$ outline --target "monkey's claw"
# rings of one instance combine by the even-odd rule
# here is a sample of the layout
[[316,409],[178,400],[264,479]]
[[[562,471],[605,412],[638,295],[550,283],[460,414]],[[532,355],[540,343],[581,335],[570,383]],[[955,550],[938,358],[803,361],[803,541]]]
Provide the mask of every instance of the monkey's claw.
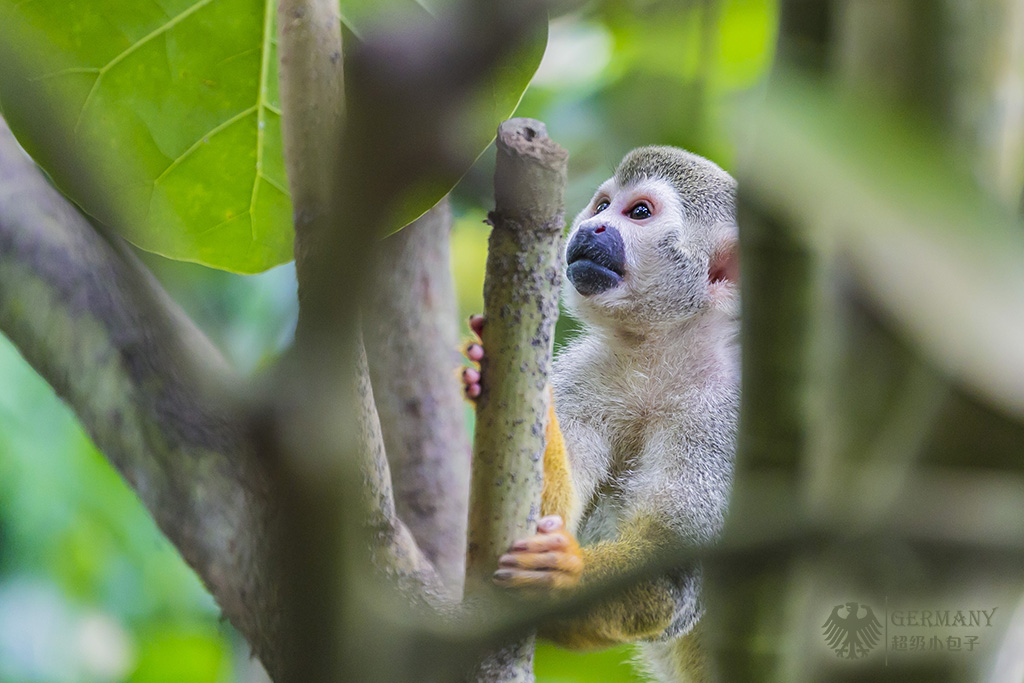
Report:
[[510,546],[509,551],[499,559],[499,568],[493,575],[493,582],[502,587],[520,589],[542,589],[555,590],[573,588],[578,584],[584,565],[581,549],[575,539],[565,530],[562,518],[556,515],[541,518],[538,524],[536,535],[518,540]]
[[469,321],[469,325],[472,330],[478,337],[482,335],[482,331],[484,326],[484,316],[479,314],[470,315]]

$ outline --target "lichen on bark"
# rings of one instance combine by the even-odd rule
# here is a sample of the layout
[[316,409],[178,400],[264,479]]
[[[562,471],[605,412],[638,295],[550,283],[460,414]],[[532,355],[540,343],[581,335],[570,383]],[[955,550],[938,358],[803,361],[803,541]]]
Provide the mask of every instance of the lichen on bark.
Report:
[[[471,598],[487,595],[497,559],[515,539],[532,533],[539,513],[545,429],[549,398],[547,389],[560,287],[564,201],[568,154],[548,137],[543,122],[527,119],[512,119],[499,126],[495,178],[495,209],[489,216],[493,229],[490,237],[484,291],[486,324],[482,335],[486,354],[482,364],[482,392],[477,401],[467,572],[467,592]],[[491,654],[478,671],[489,681],[532,681],[533,636]]]

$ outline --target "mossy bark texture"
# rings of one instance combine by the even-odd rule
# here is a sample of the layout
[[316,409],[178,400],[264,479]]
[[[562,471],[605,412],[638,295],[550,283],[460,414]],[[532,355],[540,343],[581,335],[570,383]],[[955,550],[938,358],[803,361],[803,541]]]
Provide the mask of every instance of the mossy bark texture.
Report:
[[[467,578],[469,596],[486,594],[499,557],[515,539],[533,534],[540,509],[544,439],[549,397],[547,388],[560,286],[567,152],[549,139],[544,124],[530,119],[511,119],[498,128],[495,180],[495,210],[490,214],[491,232],[484,290],[486,323],[483,334],[482,393],[478,400],[472,480]],[[533,637],[506,647],[483,664],[479,679],[491,681],[532,681]]]

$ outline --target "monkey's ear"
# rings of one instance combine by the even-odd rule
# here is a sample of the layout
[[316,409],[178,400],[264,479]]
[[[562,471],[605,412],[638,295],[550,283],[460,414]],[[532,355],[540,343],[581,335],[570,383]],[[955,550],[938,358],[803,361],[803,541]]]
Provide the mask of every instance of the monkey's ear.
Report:
[[735,236],[730,236],[719,242],[712,254],[709,270],[709,283],[714,284],[724,281],[735,284],[739,284],[739,261],[738,244]]

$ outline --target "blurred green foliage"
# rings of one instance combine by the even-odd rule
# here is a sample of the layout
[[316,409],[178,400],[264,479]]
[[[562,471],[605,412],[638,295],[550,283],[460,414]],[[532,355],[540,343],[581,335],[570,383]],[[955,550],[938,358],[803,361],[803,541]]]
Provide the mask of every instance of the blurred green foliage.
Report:
[[[132,674],[132,681],[229,681],[233,646],[227,629],[219,625],[214,601],[155,526],[134,495],[87,439],[69,411],[55,398],[51,389],[29,368],[5,339],[0,346],[0,481],[0,681],[115,681]],[[163,678],[167,671],[179,672],[177,677]]]
[[[5,340],[0,340],[0,681],[202,681],[252,681],[245,644],[219,618],[213,601],[62,405]],[[599,4],[553,21],[548,54],[516,114],[545,120],[552,137],[571,152],[567,210],[569,220],[628,149],[643,144],[680,144],[730,167],[733,161],[735,111],[767,72],[777,24],[777,0],[732,0],[697,2],[637,0]],[[172,294],[238,367],[255,372],[289,343],[296,313],[294,271],[287,265],[257,276],[244,277],[147,256],[146,260]],[[491,205],[492,151],[472,168],[452,195],[457,220],[452,238],[453,265],[461,319],[482,309],[482,286],[488,228],[483,222]],[[541,683],[638,681],[630,647],[592,654],[571,654],[544,644],[538,648],[536,670]],[[557,344],[573,331],[573,321],[562,317]]]

